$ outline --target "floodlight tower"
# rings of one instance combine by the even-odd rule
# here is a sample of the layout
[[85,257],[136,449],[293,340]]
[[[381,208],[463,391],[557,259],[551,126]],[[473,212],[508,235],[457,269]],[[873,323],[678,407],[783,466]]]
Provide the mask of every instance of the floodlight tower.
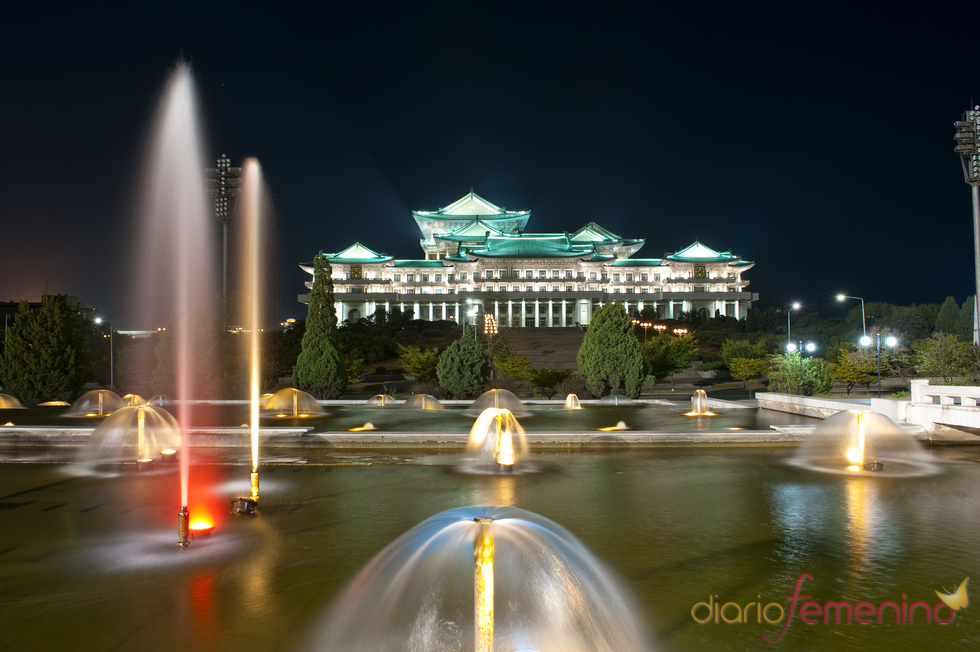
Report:
[[214,201],[215,216],[223,224],[223,283],[222,287],[223,303],[227,300],[228,225],[231,220],[230,205],[231,199],[239,194],[242,177],[242,167],[232,167],[230,159],[223,153],[217,160],[217,168],[207,168],[205,172],[207,176],[207,188]]
[[980,345],[980,276],[980,105],[976,105],[973,109],[964,112],[961,120],[954,123],[956,130],[954,137],[956,144],[953,151],[961,157],[965,182],[971,186],[974,228],[976,291],[977,297],[975,301],[974,314],[973,345]]

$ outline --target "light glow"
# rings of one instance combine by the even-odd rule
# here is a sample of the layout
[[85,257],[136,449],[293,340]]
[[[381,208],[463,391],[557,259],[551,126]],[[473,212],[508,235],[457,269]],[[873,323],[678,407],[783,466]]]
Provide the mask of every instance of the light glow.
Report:
[[494,542],[490,524],[482,523],[479,528],[474,544],[475,570],[475,652],[494,652]]

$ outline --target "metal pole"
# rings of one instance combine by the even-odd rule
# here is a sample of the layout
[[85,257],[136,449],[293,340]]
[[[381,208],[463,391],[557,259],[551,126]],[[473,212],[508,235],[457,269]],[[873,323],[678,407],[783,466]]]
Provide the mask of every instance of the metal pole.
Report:
[[863,336],[866,337],[867,335],[866,328],[865,305],[864,299],[859,297],[861,302],[862,312],[862,320]]
[[787,308],[787,344],[792,342],[791,338],[790,321],[791,312],[792,308]]
[[223,274],[222,307],[223,313],[222,318],[227,326],[227,296],[228,292],[227,283],[227,269],[228,247],[228,221],[223,219]]
[[978,301],[980,301],[980,186],[971,184],[974,225],[975,270],[976,282],[976,290],[974,316],[973,339],[973,344],[980,347],[980,314],[978,306]]
[[110,331],[109,337],[110,341],[110,388],[115,389],[114,384],[114,375],[113,352],[113,335],[111,322],[109,323]]
[[877,335],[877,365],[878,387],[878,398],[881,399],[881,386],[880,363],[880,352],[881,336],[879,332]]
[[801,340],[799,343],[799,348],[800,362],[799,366],[800,370],[798,391],[800,396],[802,396],[802,387],[803,365],[802,361],[803,359],[803,343]]

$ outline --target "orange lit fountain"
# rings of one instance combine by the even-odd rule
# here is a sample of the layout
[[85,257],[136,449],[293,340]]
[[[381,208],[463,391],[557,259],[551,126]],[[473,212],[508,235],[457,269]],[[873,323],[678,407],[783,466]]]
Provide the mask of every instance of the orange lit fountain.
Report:
[[519,456],[526,455],[528,449],[525,432],[511,411],[505,408],[486,408],[479,416],[471,429],[467,450],[472,453],[476,453],[478,464],[484,469],[495,469],[499,471],[511,472]]
[[704,389],[697,389],[692,397],[692,404],[691,411],[685,414],[685,416],[716,416],[716,414],[710,411],[706,393]]

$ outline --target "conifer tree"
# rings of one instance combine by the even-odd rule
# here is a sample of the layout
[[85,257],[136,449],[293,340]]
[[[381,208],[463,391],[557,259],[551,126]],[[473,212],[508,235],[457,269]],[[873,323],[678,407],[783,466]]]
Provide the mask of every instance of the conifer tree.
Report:
[[942,305],[937,316],[934,333],[944,333],[950,335],[960,335],[961,331],[959,323],[959,314],[960,310],[954,297],[949,295]]
[[440,385],[446,392],[449,397],[455,399],[476,398],[487,389],[487,382],[489,375],[489,365],[486,353],[475,340],[472,328],[466,327],[461,338],[453,342],[441,355],[435,371]]
[[301,352],[297,360],[293,375],[293,385],[319,398],[334,398],[343,394],[347,385],[346,371],[343,359],[338,347],[337,319],[334,305],[333,286],[331,277],[332,269],[325,255],[321,252],[314,258],[314,276]]
[[24,403],[30,405],[49,400],[71,400],[77,396],[86,378],[88,357],[85,348],[82,322],[80,316],[69,309],[63,298],[44,294],[39,309],[32,310],[26,300],[20,304],[12,326],[9,330],[5,355],[0,361],[0,374],[6,387]]
[[614,393],[621,393],[634,398],[640,395],[644,378],[644,364],[640,345],[628,314],[620,302],[611,302],[595,311],[577,356],[577,364],[589,390],[593,395],[599,397]]

